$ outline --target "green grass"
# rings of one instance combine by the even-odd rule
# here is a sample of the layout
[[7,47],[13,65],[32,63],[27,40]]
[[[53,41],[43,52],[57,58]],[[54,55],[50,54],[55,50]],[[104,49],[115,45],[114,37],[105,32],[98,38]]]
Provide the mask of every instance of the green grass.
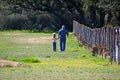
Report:
[[27,57],[29,58],[24,58],[20,60],[21,62],[30,63],[40,63],[40,60],[38,58],[34,57]]
[[105,65],[108,63],[108,59],[104,59],[100,57],[102,56],[92,56],[91,52],[89,51],[87,47],[83,46],[79,46],[79,45],[75,37],[71,34],[70,34],[68,38],[67,43],[66,51],[62,53],[60,52],[59,47],[59,40],[57,43],[57,52],[53,52],[52,50],[51,39],[49,44],[33,43],[28,43],[14,42],[14,40],[23,38],[24,39],[29,38],[50,37],[52,36],[52,33],[30,33],[26,31],[20,32],[22,31],[6,31],[4,32],[0,32],[0,58],[9,60],[21,62],[30,66],[31,67],[12,67],[8,65],[8,67],[0,68],[0,80],[120,80],[120,66],[113,62],[113,65],[107,64],[109,65]]

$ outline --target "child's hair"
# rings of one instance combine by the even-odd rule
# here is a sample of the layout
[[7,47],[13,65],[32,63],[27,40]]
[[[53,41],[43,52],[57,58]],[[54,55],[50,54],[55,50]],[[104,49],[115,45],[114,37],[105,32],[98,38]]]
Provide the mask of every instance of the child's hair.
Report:
[[53,33],[53,37],[55,38],[56,37],[56,33]]

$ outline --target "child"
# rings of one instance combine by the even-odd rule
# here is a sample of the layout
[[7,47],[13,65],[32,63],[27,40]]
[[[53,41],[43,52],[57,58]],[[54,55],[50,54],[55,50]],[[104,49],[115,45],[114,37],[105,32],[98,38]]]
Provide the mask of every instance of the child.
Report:
[[55,33],[53,33],[52,39],[53,51],[56,51],[56,42],[57,38]]

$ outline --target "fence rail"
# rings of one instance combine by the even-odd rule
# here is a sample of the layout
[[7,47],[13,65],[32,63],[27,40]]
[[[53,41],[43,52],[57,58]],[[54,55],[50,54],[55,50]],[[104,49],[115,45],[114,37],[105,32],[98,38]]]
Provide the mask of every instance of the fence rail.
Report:
[[106,54],[110,56],[111,60],[113,60],[117,62],[119,65],[120,63],[120,28],[106,27],[101,28],[93,29],[90,28],[75,21],[73,21],[73,30],[74,34],[81,43],[88,46],[88,47],[92,48],[92,49],[96,47],[98,49],[97,51],[99,52],[96,52],[106,56]]

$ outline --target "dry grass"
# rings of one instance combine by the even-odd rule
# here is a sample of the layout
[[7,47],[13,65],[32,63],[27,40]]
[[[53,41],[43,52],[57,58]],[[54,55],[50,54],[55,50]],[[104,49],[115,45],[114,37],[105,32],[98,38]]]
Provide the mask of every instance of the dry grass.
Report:
[[36,37],[38,38],[34,37],[36,38],[26,37],[20,37],[18,38],[13,38],[13,42],[19,44],[19,43],[22,44],[26,44],[24,43],[31,44],[50,44],[51,42],[51,37]]

